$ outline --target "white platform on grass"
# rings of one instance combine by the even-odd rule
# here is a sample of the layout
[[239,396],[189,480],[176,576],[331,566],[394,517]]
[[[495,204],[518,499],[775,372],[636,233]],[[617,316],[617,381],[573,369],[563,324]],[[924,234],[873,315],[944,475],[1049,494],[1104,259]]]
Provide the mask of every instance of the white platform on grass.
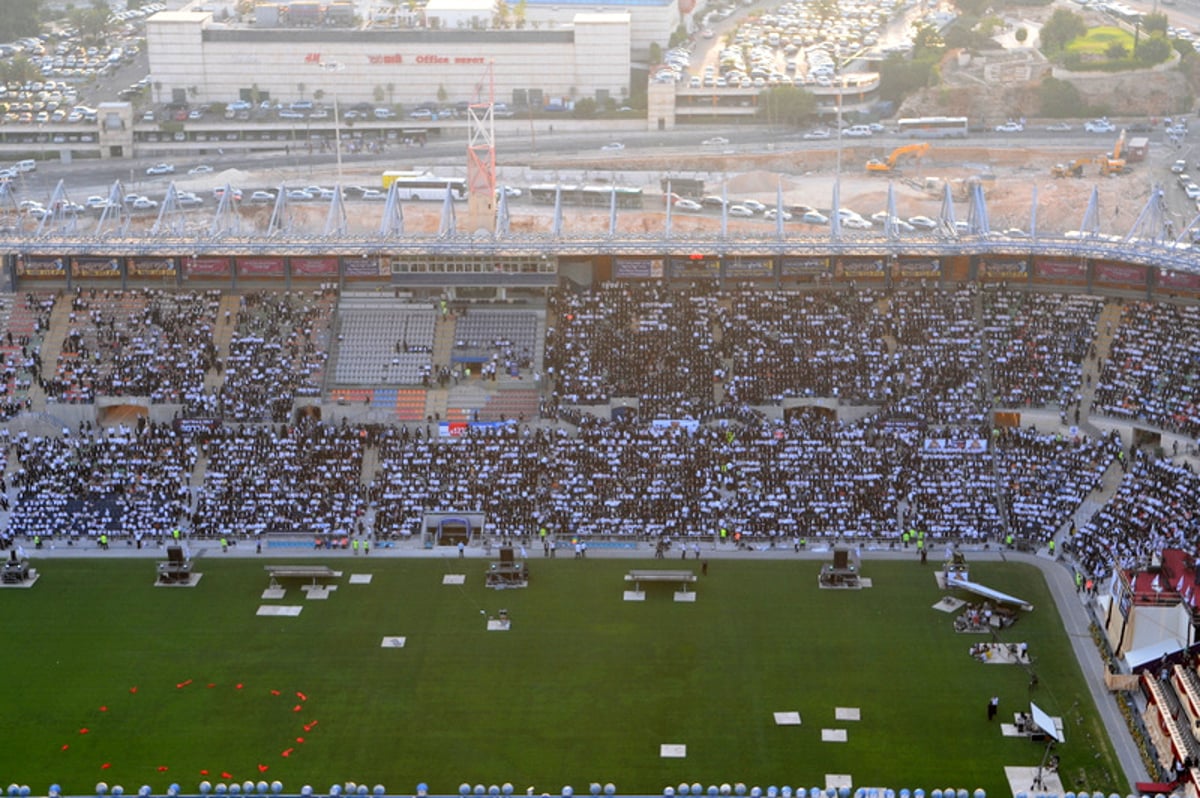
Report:
[[442,585],[465,585],[466,574],[447,574],[443,576]]
[[839,789],[843,787],[849,788],[853,788],[853,777],[849,774],[825,774],[826,789]]
[[190,574],[187,582],[178,581],[168,582],[164,582],[156,579],[154,583],[156,587],[173,588],[191,588],[197,586],[203,575],[202,573],[193,573]]
[[861,710],[857,707],[835,707],[835,719],[841,721],[857,721],[861,720]]
[[1020,793],[1034,791],[1041,793],[1062,795],[1064,791],[1062,781],[1058,773],[1046,770],[1042,770],[1042,786],[1034,788],[1033,783],[1037,776],[1038,767],[1031,767],[1005,766],[1004,772],[1014,796]]
[[301,589],[309,600],[326,600],[332,592],[337,590],[337,585],[306,585],[301,587]]
[[660,744],[660,758],[686,758],[687,744]]
[[674,593],[674,602],[693,603],[696,601],[696,593],[689,591],[679,591]]
[[262,600],[279,600],[284,598],[286,594],[286,589],[282,588],[266,588],[261,595]]
[[623,592],[623,601],[645,601],[645,591],[630,591],[628,590]]
[[349,577],[349,584],[355,585],[370,584],[373,578],[373,574],[351,574]]
[[836,729],[824,728],[821,732],[822,742],[847,742],[847,731],[844,729]]
[[386,648],[401,648],[405,647],[406,641],[406,637],[402,636],[386,636],[382,638],[381,647]]
[[261,605],[257,610],[256,615],[261,616],[273,616],[294,617],[300,615],[303,607],[299,605]]
[[487,624],[487,631],[508,631],[510,628],[511,620],[488,619]]
[[773,714],[776,725],[801,725],[801,717],[799,712],[793,711],[786,711],[782,712],[774,712]]
[[960,599],[948,596],[946,596],[932,606],[934,609],[948,613],[954,613],[967,603]]

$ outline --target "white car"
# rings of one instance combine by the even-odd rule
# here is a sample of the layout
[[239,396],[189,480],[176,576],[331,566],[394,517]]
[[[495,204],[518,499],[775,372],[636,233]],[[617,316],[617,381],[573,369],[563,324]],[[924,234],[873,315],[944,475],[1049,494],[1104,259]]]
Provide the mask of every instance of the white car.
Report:
[[720,136],[716,136],[704,140],[702,144],[706,146],[720,146],[727,145],[731,142],[727,138]]
[[624,149],[625,145],[620,142],[611,142],[604,145],[600,148],[603,151],[619,151]]
[[1183,188],[1189,199],[1200,199],[1200,185],[1194,183],[1190,183]]
[[743,205],[735,204],[728,207],[727,212],[729,216],[748,218],[754,216],[754,211]]
[[817,129],[805,133],[802,138],[805,140],[828,140],[831,136],[830,131],[823,129]]
[[673,207],[677,210],[691,212],[701,211],[703,207],[700,203],[689,199],[678,199],[673,203]]
[[751,199],[743,200],[738,203],[756,213],[762,213],[767,210],[767,206],[759,201]]
[[173,174],[176,171],[174,165],[167,163],[159,163],[145,169],[148,176],[153,176]]
[[147,197],[139,196],[131,203],[131,207],[135,210],[151,210],[158,207],[158,202]]
[[271,202],[275,200],[276,196],[273,192],[262,190],[257,190],[250,195],[249,202]]
[[381,190],[375,189],[367,189],[361,192],[361,199],[369,201],[381,201],[386,200],[387,194]]
[[873,134],[868,125],[854,125],[843,131],[843,136],[852,138],[859,137],[871,137]]
[[315,195],[311,192],[304,189],[291,189],[286,195],[288,200],[297,201],[309,201],[315,199]]
[[817,211],[813,210],[805,213],[800,217],[800,221],[810,224],[817,224],[824,225],[829,224],[829,217]]
[[97,195],[89,196],[85,202],[85,206],[90,209],[97,210],[102,210],[110,205],[109,200],[105,197]]
[[521,188],[505,185],[497,186],[497,192],[498,194],[502,192],[505,196],[512,198],[521,197],[523,192]]
[[908,223],[915,228],[930,230],[937,229],[938,223],[931,218],[926,216],[919,215],[907,218]]
[[995,132],[1008,133],[1016,133],[1023,132],[1024,126],[1018,122],[1011,120],[995,127]]
[[858,217],[848,217],[841,220],[841,226],[851,229],[858,229],[862,230],[871,229],[873,226],[869,220]]
[[1085,131],[1091,133],[1110,133],[1116,131],[1116,127],[1106,118],[1099,118],[1101,119],[1092,120],[1084,124]]
[[1171,173],[1178,175],[1184,173],[1187,167],[1186,161],[1181,159],[1174,162],[1170,168]]
[[188,170],[188,174],[191,175],[205,174],[212,173],[214,170],[212,166],[205,164],[200,164]]
[[781,210],[774,208],[769,208],[764,213],[764,218],[770,220],[774,220],[778,217],[785,221],[789,221],[793,219],[792,214],[785,210]]

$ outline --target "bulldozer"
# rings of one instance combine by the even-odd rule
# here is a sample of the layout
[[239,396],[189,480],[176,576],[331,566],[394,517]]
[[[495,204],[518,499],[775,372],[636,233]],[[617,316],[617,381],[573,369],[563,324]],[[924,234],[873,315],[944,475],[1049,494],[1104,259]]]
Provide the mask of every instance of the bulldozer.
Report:
[[1123,154],[1125,144],[1126,132],[1122,130],[1114,146],[1112,153],[1099,156],[1095,161],[1100,167],[1100,174],[1104,176],[1124,174],[1130,172]]
[[884,174],[899,171],[896,164],[903,158],[910,157],[914,159],[922,158],[929,150],[931,146],[927,143],[915,143],[901,146],[895,149],[884,159],[872,158],[866,162],[866,171],[870,174]]
[[1051,169],[1051,175],[1055,178],[1064,178],[1069,177],[1080,178],[1083,176],[1085,167],[1092,160],[1087,158],[1080,158],[1068,164],[1061,163],[1054,165]]

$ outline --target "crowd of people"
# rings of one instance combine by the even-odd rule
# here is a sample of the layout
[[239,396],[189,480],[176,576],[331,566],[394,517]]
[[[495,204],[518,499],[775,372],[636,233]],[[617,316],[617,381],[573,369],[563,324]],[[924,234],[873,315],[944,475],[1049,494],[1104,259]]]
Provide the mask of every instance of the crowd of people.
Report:
[[[295,416],[294,401],[327,391],[327,361],[336,336],[337,298],[334,290],[246,293],[233,313],[222,293],[76,289],[56,301],[71,303],[61,352],[41,353],[57,297],[48,294],[9,298],[8,319],[24,313],[30,330],[3,339],[11,400],[24,377],[56,401],[88,402],[103,396],[141,396],[182,407],[177,423],[97,428],[88,422],[47,437],[0,430],[7,482],[0,486],[6,538],[159,540],[181,528],[189,535],[235,540],[280,533],[335,539],[418,537],[428,512],[479,512],[492,539],[530,539],[540,535],[725,542],[731,545],[788,548],[818,538],[871,540],[898,548],[914,530],[931,541],[1020,541],[1039,545],[1072,526],[1071,544],[1092,574],[1143,555],[1151,546],[1196,542],[1200,483],[1188,468],[1138,453],[1118,494],[1091,523],[1074,530],[1071,519],[1115,459],[1127,457],[1118,437],[992,425],[991,408],[1078,405],[1104,299],[976,286],[792,291],[610,282],[587,291],[557,290],[549,296],[544,361],[546,418],[442,438],[434,425],[333,425]],[[1200,337],[1200,316],[1191,308],[1130,302],[1114,332],[1111,353],[1098,366],[1097,406],[1111,415],[1136,391],[1139,420],[1185,429]],[[632,398],[637,412],[608,414],[602,404]],[[830,404],[864,409],[839,419]],[[54,374],[40,373],[42,355],[55,361]]]

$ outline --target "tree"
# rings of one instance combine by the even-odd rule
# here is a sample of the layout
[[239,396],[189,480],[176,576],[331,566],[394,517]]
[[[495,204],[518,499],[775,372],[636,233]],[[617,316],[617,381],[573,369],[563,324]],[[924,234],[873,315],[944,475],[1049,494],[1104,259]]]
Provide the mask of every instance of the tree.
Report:
[[388,102],[389,106],[394,106],[394,96],[395,86],[394,82],[388,82],[385,87],[387,91],[388,95]]
[[526,23],[527,7],[527,0],[518,0],[514,8],[515,26],[519,29],[523,29]]
[[506,28],[509,26],[510,12],[508,4],[503,0],[497,0],[494,9],[493,26],[497,28]]
[[898,103],[911,93],[929,85],[933,76],[936,60],[928,56],[918,59],[910,59],[898,54],[892,54],[886,58],[880,70],[880,99]]
[[378,104],[382,104],[386,96],[385,90],[383,86],[378,84],[374,87],[372,95],[375,103]]
[[573,102],[573,112],[575,117],[584,118],[589,118],[594,116],[597,110],[597,103],[595,99],[591,97],[584,97]]
[[304,101],[305,93],[307,88],[305,82],[297,82],[297,89],[300,99]]
[[1076,118],[1090,115],[1090,111],[1075,85],[1069,82],[1052,77],[1047,77],[1040,84],[1037,91],[1040,115],[1051,117],[1068,118]]
[[3,5],[3,14],[0,14],[0,41],[9,41],[22,37],[35,35],[39,32],[40,26],[38,11],[38,0],[7,0]]
[[651,65],[657,65],[662,63],[663,53],[661,45],[656,42],[651,42],[649,46],[649,61]]
[[1124,44],[1118,41],[1113,41],[1106,47],[1105,54],[1109,60],[1118,61],[1124,59],[1128,54],[1128,50]]
[[815,97],[809,92],[794,86],[779,86],[766,89],[758,95],[758,114],[770,122],[795,127],[807,122],[815,115],[817,106]]
[[1014,37],[1018,43],[1024,44],[1028,38],[1028,30],[1024,27],[1020,27],[1014,32]]
[[30,61],[26,55],[20,54],[6,62],[0,62],[0,77],[6,82],[26,83],[42,78],[42,73],[39,66]]
[[913,34],[912,38],[914,59],[920,57],[924,51],[933,51],[939,53],[945,49],[945,43],[939,31],[934,25],[922,20],[913,23]]
[[1166,37],[1168,26],[1168,16],[1164,13],[1148,13],[1142,16],[1141,28],[1148,34],[1160,33]]
[[163,84],[161,80],[157,80],[153,82],[155,94],[155,103],[161,103],[161,93],[163,88]]
[[448,98],[448,93],[444,85],[445,84],[439,84],[436,94],[436,97],[439,103],[444,103]]
[[1060,8],[1055,10],[1046,23],[1042,26],[1040,34],[1043,52],[1050,56],[1057,55],[1073,40],[1086,34],[1087,26],[1082,16],[1064,8]]
[[324,99],[326,92],[322,89],[319,88],[314,90],[313,95],[313,100],[319,103]]
[[1157,34],[1142,39],[1135,48],[1134,56],[1141,63],[1145,65],[1151,65],[1160,63],[1166,60],[1172,51],[1171,45],[1164,35]]

